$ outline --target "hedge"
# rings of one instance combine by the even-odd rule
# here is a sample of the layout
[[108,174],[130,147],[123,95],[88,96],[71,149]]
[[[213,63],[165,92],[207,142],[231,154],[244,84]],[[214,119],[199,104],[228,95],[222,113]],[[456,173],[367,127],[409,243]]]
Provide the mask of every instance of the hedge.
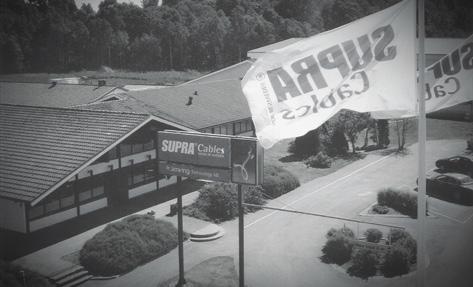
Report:
[[379,191],[377,196],[378,204],[390,207],[402,214],[407,215],[413,218],[417,218],[417,198],[416,194],[399,190],[392,188],[388,188],[383,190]]
[[305,165],[310,167],[317,168],[328,168],[331,166],[332,162],[331,158],[324,152],[322,151],[318,153],[316,154],[318,155],[311,156],[308,158],[304,160]]
[[169,222],[154,219],[152,215],[133,215],[118,222],[112,223],[106,226],[106,228],[87,241],[81,250],[79,259],[81,264],[92,274],[105,276],[122,274],[131,270],[140,265],[167,253],[178,245],[177,229]]
[[264,167],[264,182],[262,185],[263,192],[271,198],[275,198],[295,189],[301,185],[297,177],[287,170],[279,166],[269,165]]
[[[224,183],[210,183],[205,185],[200,191],[199,196],[193,204],[184,208],[184,214],[205,220],[219,222],[234,219],[238,214],[238,196],[236,187],[234,184]],[[257,187],[251,187],[244,190],[244,202],[259,205],[263,205],[265,201],[262,194],[261,188]],[[257,210],[258,208],[244,207],[246,212]]]

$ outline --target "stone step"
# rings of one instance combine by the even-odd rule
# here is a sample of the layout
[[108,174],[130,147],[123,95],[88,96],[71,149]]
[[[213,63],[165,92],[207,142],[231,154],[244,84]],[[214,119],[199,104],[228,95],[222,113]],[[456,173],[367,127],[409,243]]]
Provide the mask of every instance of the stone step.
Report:
[[221,237],[225,234],[225,232],[223,228],[214,224],[211,224],[195,232],[190,235],[190,240],[194,242],[203,242],[215,240]]
[[70,275],[74,273],[83,271],[84,269],[83,267],[79,265],[75,265],[75,266],[60,271],[54,274],[49,276],[50,279],[56,282],[57,281],[61,280],[61,279]]
[[63,286],[70,282],[72,282],[82,277],[89,275],[88,271],[84,270],[82,271],[71,273],[71,274],[56,281],[54,282],[59,286]]
[[205,238],[212,237],[216,235],[224,229],[214,224],[210,224],[203,228],[194,232],[190,234],[191,239],[194,238]]
[[79,285],[84,283],[93,277],[92,275],[89,275],[85,276],[78,278],[75,280],[66,284],[60,287],[72,287],[79,286]]

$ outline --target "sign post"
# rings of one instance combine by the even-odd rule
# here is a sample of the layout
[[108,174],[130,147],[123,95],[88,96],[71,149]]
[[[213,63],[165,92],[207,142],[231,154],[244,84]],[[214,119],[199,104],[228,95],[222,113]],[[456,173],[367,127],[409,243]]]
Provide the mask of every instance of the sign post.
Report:
[[182,179],[181,176],[177,176],[177,180],[176,184],[177,188],[177,194],[178,216],[178,237],[179,245],[178,249],[179,257],[179,279],[177,284],[176,287],[183,287],[186,282],[184,276],[184,265],[183,242],[183,221],[182,198],[181,183]]
[[176,286],[181,287],[186,283],[184,276],[183,237],[182,208],[182,197],[180,186],[182,177],[222,182],[229,182],[237,184],[238,194],[239,226],[239,286],[244,287],[244,196],[241,185],[260,185],[263,181],[263,150],[256,138],[186,132],[174,131],[159,131],[158,136],[158,169],[160,174],[172,175],[177,176],[178,231],[179,249],[179,280]]
[[244,210],[243,205],[244,199],[244,195],[242,191],[242,187],[241,184],[237,184],[238,192],[238,197],[239,219],[239,285],[240,287],[244,287],[244,281],[245,283],[244,276]]

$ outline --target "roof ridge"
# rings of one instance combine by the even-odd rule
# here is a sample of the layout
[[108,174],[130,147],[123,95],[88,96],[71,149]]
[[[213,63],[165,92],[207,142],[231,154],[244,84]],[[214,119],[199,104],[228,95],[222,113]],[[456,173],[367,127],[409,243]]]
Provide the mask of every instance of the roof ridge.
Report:
[[[25,80],[26,81],[16,81],[5,79],[0,79],[0,83],[22,84],[30,84],[51,85],[51,82],[37,82]],[[100,86],[96,85],[82,83],[77,84],[67,83],[56,83],[56,87],[57,85],[70,86],[79,86],[96,87],[101,88],[99,87],[119,88],[121,87],[118,85],[104,85]]]
[[53,110],[66,110],[70,111],[87,112],[103,113],[114,114],[130,114],[135,115],[150,116],[150,114],[144,113],[129,112],[121,111],[110,110],[88,109],[83,109],[67,107],[59,107],[37,106],[32,106],[26,105],[10,104],[0,103],[0,106],[6,106],[22,108],[21,107],[27,108]]
[[178,87],[185,86],[194,82],[205,78],[213,75],[227,70],[237,66],[240,65],[247,63],[253,63],[248,59],[245,60],[240,62],[239,62],[221,69],[214,71],[210,73],[194,79],[175,86],[173,87]]

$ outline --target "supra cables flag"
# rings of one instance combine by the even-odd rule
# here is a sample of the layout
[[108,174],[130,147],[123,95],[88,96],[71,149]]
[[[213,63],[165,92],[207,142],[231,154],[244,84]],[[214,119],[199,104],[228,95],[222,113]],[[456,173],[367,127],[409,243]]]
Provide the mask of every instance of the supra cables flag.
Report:
[[[466,102],[473,101],[473,34],[466,39],[457,47],[439,60],[425,69],[425,95],[426,113],[428,113],[436,111]],[[371,113],[372,117],[379,119],[395,118],[412,117],[417,116],[417,112],[415,108],[414,110],[394,111],[384,111]]]
[[416,8],[414,0],[406,0],[388,8],[338,28],[299,41],[281,49],[272,51],[264,55],[253,64],[242,81],[242,89],[247,99],[258,138],[265,149],[282,139],[300,136],[318,127],[342,109],[348,109],[360,112],[366,112],[392,110],[414,110],[416,105],[416,85],[415,18]]

